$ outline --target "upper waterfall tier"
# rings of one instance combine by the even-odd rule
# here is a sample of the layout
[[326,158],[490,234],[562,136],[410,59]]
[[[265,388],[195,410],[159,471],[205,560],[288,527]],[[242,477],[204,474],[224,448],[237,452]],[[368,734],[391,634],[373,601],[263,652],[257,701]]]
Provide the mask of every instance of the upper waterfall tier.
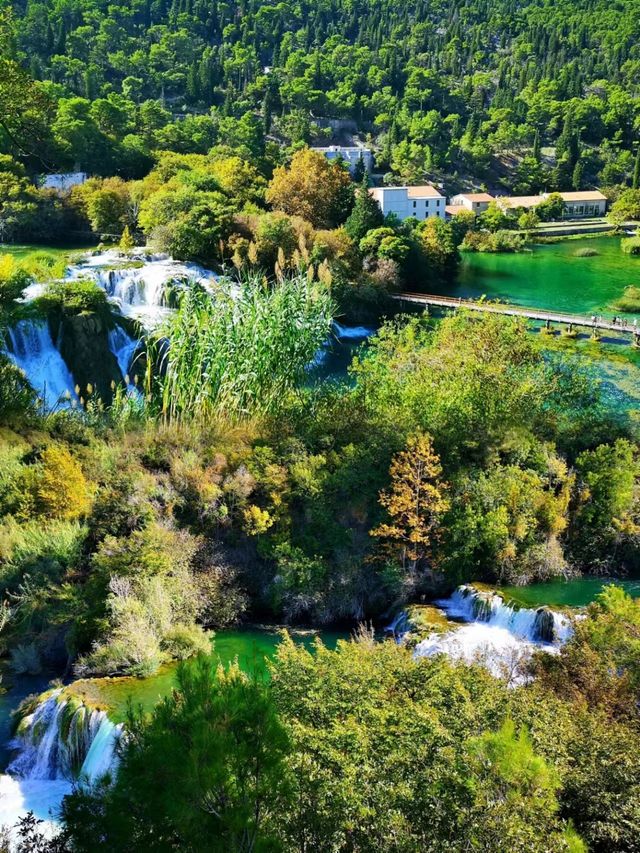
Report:
[[88,277],[94,279],[114,301],[125,315],[134,317],[148,327],[156,326],[167,313],[171,306],[172,296],[172,285],[183,285],[187,282],[194,281],[209,289],[217,279],[214,273],[196,264],[179,262],[165,255],[142,255],[123,256],[115,249],[85,257],[67,269],[66,278],[71,281]]

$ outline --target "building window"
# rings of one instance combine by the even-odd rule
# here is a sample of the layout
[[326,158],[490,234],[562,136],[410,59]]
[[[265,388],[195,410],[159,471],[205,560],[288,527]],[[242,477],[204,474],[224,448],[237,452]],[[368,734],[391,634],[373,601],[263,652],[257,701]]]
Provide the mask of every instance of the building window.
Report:
[[440,205],[440,199],[437,199],[436,202],[436,206],[439,207]]
[[413,203],[413,207],[415,210],[416,206],[416,202],[414,199]]

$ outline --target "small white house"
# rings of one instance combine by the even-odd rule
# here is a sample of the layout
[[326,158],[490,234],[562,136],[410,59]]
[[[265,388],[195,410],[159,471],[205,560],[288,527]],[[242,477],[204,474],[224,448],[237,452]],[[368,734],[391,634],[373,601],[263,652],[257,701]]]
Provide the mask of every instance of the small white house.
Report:
[[385,187],[370,188],[370,193],[377,200],[384,215],[393,214],[402,221],[412,217],[419,220],[423,220],[434,217],[445,218],[446,197],[441,194],[433,185],[421,185],[423,186]]
[[490,203],[494,201],[494,197],[487,193],[461,193],[454,196],[449,200],[452,207],[461,207],[469,211],[477,214],[483,212],[488,208]]
[[341,146],[336,145],[325,147],[318,147],[311,149],[324,155],[327,159],[332,160],[341,157],[349,166],[350,171],[353,172],[361,158],[367,172],[371,172],[373,167],[373,155],[370,149],[357,146]]
[[76,172],[72,173],[56,173],[42,176],[40,180],[40,187],[44,189],[52,189],[61,192],[68,191],[71,187],[82,184],[88,179],[87,173],[81,172]]

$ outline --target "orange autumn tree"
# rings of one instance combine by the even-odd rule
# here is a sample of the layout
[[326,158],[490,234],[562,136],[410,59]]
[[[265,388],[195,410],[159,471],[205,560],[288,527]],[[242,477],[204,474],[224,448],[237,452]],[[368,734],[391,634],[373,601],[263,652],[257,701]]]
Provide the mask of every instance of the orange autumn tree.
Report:
[[389,515],[389,521],[372,530],[371,534],[383,540],[385,550],[395,559],[400,558],[403,570],[413,573],[432,556],[432,548],[439,538],[441,518],[450,505],[447,495],[448,485],[442,478],[442,468],[439,457],[434,450],[431,436],[425,433],[418,433],[408,439],[406,448],[394,457],[390,467],[391,488],[380,492],[379,501]]
[[277,167],[267,190],[266,198],[273,208],[284,212],[292,216],[300,216],[318,228],[330,228],[337,224],[336,219],[339,215],[340,206],[351,182],[349,175],[337,162],[331,162],[322,154],[307,148],[295,152],[289,167]]

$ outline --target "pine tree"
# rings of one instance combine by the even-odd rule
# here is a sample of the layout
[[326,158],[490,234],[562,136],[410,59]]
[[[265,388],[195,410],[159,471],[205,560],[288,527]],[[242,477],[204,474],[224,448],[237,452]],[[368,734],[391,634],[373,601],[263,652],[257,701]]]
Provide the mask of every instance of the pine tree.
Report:
[[534,138],[533,147],[533,156],[537,162],[540,162],[541,156],[541,144],[540,133],[538,129],[536,129]]
[[365,179],[366,175],[366,168],[363,157],[361,152],[359,159],[353,170],[352,176],[354,182],[360,184]]
[[371,195],[368,188],[368,176],[365,174],[356,194],[356,200],[353,209],[344,226],[345,230],[352,239],[359,242],[369,231],[382,225],[384,221],[382,212],[378,203]]

